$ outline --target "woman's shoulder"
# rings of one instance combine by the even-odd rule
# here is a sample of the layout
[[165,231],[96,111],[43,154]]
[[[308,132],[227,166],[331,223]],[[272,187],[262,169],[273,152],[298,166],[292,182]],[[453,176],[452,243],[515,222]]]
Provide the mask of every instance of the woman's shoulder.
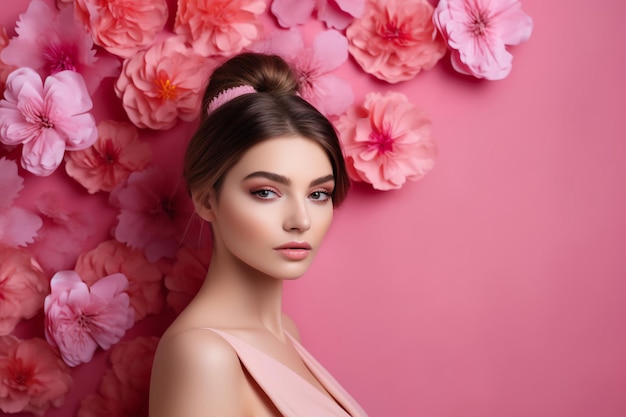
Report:
[[160,341],[155,357],[152,373],[150,401],[151,405],[151,416],[185,415],[190,416],[202,415],[198,410],[212,410],[216,412],[203,415],[241,415],[241,409],[236,409],[242,405],[242,388],[245,384],[245,376],[236,352],[226,340],[208,329],[196,328],[169,334]]

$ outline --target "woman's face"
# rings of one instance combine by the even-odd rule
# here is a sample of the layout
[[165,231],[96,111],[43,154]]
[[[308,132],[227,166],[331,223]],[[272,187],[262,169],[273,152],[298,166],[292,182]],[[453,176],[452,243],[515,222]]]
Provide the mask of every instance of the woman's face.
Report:
[[301,276],[310,265],[331,223],[333,212],[332,196],[334,185],[332,166],[322,147],[313,141],[297,136],[270,139],[262,142],[249,149],[243,156],[227,173],[221,185],[217,202],[213,194],[209,200],[211,205],[207,219],[211,221],[215,237],[216,256],[227,256],[238,265],[249,267],[266,275],[281,279],[293,279]]

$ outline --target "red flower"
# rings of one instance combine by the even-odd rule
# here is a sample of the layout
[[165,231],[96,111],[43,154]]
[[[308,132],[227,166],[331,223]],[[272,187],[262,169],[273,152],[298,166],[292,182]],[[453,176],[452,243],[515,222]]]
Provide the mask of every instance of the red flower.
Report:
[[434,8],[425,0],[392,0],[381,2],[369,0],[366,6],[364,15],[360,19],[356,19],[345,31],[349,44],[349,51],[364,71],[390,83],[395,83],[413,78],[423,69],[431,69],[446,53],[446,45],[438,35],[432,20]]
[[0,335],[7,335],[12,332],[17,323],[23,319],[30,319],[42,308],[44,299],[49,290],[48,280],[42,269],[27,250],[0,246]]
[[132,125],[127,123],[111,121],[104,121],[98,125],[98,138],[93,146],[81,151],[69,152],[65,154],[65,168],[67,173],[87,189],[89,193],[95,193],[99,191],[105,191],[109,192],[119,184],[127,179],[131,173],[143,170],[151,160],[151,149],[148,144],[139,140],[137,129]]
[[162,274],[157,266],[149,262],[141,250],[131,248],[122,243],[115,240],[104,241],[94,249],[80,255],[76,263],[75,270],[87,284],[91,285],[106,276],[116,273],[122,273],[128,278],[129,286],[127,292],[130,298],[130,302],[135,312],[135,321],[141,320],[148,314],[156,314],[160,312],[164,303],[164,298],[162,286]]
[[20,340],[13,336],[0,337],[0,409],[5,413],[29,412],[41,417],[51,405],[57,407],[62,405],[72,383],[69,369],[46,342],[39,338]]
[[180,248],[176,254],[176,260],[172,268],[166,275],[164,281],[166,287],[169,291],[167,298],[167,303],[179,314],[189,303],[198,291],[205,279],[211,255],[211,251],[210,247],[199,249],[193,249],[185,246]]

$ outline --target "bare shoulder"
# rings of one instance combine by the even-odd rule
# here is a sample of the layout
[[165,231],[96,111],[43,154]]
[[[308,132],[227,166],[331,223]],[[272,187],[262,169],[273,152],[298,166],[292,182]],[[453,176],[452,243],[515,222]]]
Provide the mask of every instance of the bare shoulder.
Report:
[[152,372],[150,390],[150,417],[171,417],[183,415],[187,417],[204,416],[241,416],[245,414],[244,395],[245,377],[236,353],[229,343],[219,335],[207,329],[193,329],[166,337],[160,342],[156,352]]
[[282,315],[283,325],[284,329],[293,337],[297,340],[300,341],[300,335],[297,326],[291,317],[290,317],[284,313]]

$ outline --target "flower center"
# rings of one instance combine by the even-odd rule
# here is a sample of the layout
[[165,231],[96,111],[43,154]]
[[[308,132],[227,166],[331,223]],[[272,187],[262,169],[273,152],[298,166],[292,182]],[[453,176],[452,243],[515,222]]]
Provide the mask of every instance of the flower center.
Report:
[[8,384],[12,389],[20,391],[26,391],[30,387],[40,382],[34,377],[35,375],[34,368],[25,366],[21,358],[15,358],[15,362],[11,363],[8,367]]
[[103,148],[99,156],[101,162],[107,165],[112,165],[117,162],[119,158],[120,150],[113,142],[113,141],[109,139],[104,142]]
[[83,313],[78,318],[78,324],[81,329],[88,330],[91,324],[91,316]]
[[403,29],[398,25],[396,20],[394,19],[380,26],[378,32],[381,37],[385,40],[392,41],[401,41],[406,39],[406,35]]
[[40,114],[36,116],[37,120],[37,122],[40,126],[40,127],[44,129],[52,128],[55,126],[54,125],[46,115]]
[[77,51],[76,45],[62,45],[50,44],[43,52],[43,56],[46,62],[45,67],[47,73],[51,75],[64,70],[76,71],[77,69],[76,61]]
[[486,32],[489,22],[487,14],[483,11],[479,9],[474,15],[470,24],[470,32],[474,34],[474,36],[482,36]]
[[379,154],[382,154],[393,151],[393,137],[386,131],[373,130],[370,134],[369,137],[370,146],[377,148]]
[[158,97],[162,99],[162,100],[166,100],[175,99],[177,94],[177,86],[173,84],[169,78],[167,79],[155,79],[155,83],[158,89]]

